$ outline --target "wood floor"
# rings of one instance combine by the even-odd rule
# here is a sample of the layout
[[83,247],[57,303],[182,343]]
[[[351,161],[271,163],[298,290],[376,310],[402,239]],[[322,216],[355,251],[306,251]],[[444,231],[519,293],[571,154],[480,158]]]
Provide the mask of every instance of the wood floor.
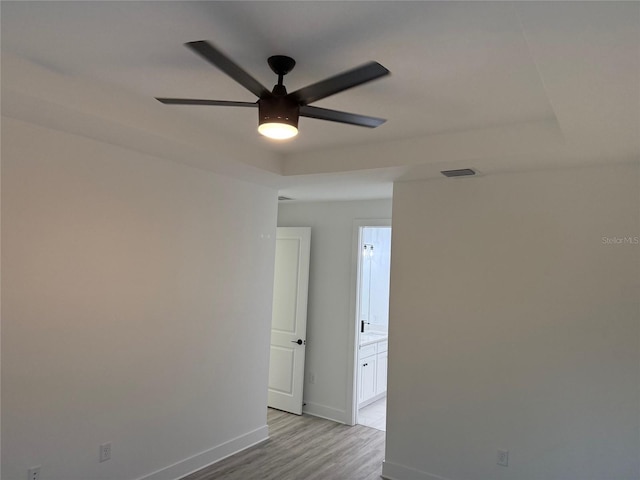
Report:
[[348,426],[311,416],[298,416],[275,410],[269,408],[267,420],[269,426],[270,438],[266,441],[183,478],[184,480],[379,480],[384,456],[385,432],[360,425]]

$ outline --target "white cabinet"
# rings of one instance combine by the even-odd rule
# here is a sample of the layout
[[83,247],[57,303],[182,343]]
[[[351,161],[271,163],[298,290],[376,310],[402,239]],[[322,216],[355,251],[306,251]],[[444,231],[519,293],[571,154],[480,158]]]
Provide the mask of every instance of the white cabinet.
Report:
[[359,403],[365,402],[376,396],[376,382],[377,374],[376,369],[377,359],[375,355],[363,358],[360,362],[360,373],[359,371],[360,384]]
[[387,352],[377,354],[376,360],[376,383],[375,394],[377,395],[385,393],[387,389]]
[[359,381],[358,404],[359,408],[375,401],[381,398],[386,394],[387,380],[387,339],[360,346],[358,359],[359,361]]
[[377,343],[377,347],[376,351],[377,355],[376,360],[376,385],[375,394],[378,395],[385,393],[387,389],[387,359],[388,341],[384,340]]

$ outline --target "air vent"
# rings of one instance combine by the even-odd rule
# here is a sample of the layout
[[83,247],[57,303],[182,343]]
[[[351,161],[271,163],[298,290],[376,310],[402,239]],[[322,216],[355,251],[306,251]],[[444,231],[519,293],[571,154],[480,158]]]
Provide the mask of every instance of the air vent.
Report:
[[284,196],[278,196],[278,200],[281,201],[285,201],[292,200],[292,198]]
[[461,169],[451,170],[441,171],[442,174],[447,177],[455,177],[472,176],[476,175],[476,172],[472,169],[467,168],[465,169]]

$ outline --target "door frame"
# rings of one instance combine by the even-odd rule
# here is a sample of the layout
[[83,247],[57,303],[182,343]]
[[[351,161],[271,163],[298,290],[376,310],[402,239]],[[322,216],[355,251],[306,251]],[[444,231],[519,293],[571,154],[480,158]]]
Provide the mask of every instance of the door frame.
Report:
[[357,421],[357,406],[358,400],[357,396],[358,364],[357,358],[358,354],[357,344],[359,336],[359,293],[360,287],[359,282],[361,230],[365,227],[392,227],[392,223],[391,219],[354,219],[353,224],[352,245],[350,307],[351,326],[348,335],[347,380],[347,404],[346,419],[348,425],[355,425]]

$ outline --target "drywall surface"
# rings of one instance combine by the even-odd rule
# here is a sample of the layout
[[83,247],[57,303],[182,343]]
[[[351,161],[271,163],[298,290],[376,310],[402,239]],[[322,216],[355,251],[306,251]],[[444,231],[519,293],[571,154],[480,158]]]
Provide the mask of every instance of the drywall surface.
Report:
[[[3,118],[2,139],[2,471],[4,480],[23,480],[30,466],[41,465],[41,480],[86,480],[173,479],[266,437],[266,403],[277,202],[276,191],[95,141]],[[98,447],[112,441],[112,459],[99,464]]]
[[[2,318],[1,311],[2,313],[1,302],[2,293],[1,284],[1,274],[2,270],[1,265],[2,261],[1,258],[1,234],[0,237],[0,373],[2,370],[2,351],[1,347],[2,341],[1,334]],[[2,477],[2,464],[1,460],[2,444],[1,434],[2,430],[1,420],[2,416],[1,413],[0,414],[0,480]],[[2,155],[0,155],[0,233],[1,231],[1,182],[2,160]],[[1,384],[2,386],[1,377],[1,372],[0,375],[0,411],[2,411],[1,397],[2,399]]]
[[[354,346],[349,343],[355,329],[355,315],[351,312],[354,277],[353,238],[355,219],[389,219],[391,215],[391,199],[363,201],[292,203],[280,203],[278,211],[278,226],[311,226],[311,250],[308,309],[304,399],[306,412],[332,419],[344,423],[350,423],[348,395],[349,359]],[[312,374],[316,383],[310,383]]]
[[[640,318],[640,192],[638,164],[619,165],[399,184],[394,185],[387,435],[384,475],[396,479],[501,480],[634,480],[640,477],[640,370],[639,326]],[[509,450],[509,466],[496,466],[497,449]]]

